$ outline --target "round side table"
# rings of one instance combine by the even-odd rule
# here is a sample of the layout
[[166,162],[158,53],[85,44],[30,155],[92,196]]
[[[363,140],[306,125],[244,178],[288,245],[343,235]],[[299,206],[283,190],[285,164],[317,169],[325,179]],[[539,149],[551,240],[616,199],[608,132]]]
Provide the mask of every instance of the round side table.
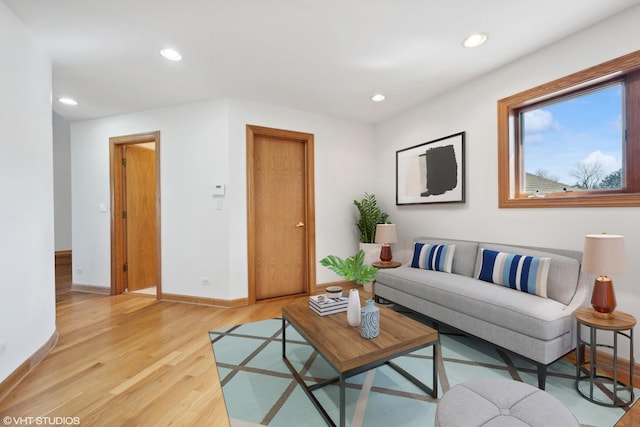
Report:
[[395,261],[390,261],[386,262],[382,261],[372,262],[372,266],[379,269],[398,268],[401,264],[402,263]]
[[[633,329],[636,323],[635,316],[615,310],[615,319],[601,319],[594,316],[592,308],[582,308],[575,311],[577,323],[576,374],[576,389],[580,395],[592,402],[603,406],[614,407],[626,406],[634,401],[633,378],[634,359],[633,352]],[[621,382],[618,375],[618,337],[628,338],[629,344],[629,385]],[[612,350],[612,360],[611,365],[599,364],[596,359],[596,351],[599,347]],[[597,331],[605,333],[610,332],[612,336],[612,344],[598,343]],[[588,340],[581,338],[581,325],[589,328],[589,336]],[[585,348],[588,344],[589,348],[589,360],[585,361]],[[612,377],[604,373],[612,372]]]
[[[385,261],[377,261],[372,263],[372,266],[378,269],[389,269],[401,267],[402,263],[401,262],[393,261],[383,262]],[[374,300],[378,303],[388,303],[389,301],[384,300],[381,298],[376,296],[375,291],[375,279],[372,284],[372,295]]]

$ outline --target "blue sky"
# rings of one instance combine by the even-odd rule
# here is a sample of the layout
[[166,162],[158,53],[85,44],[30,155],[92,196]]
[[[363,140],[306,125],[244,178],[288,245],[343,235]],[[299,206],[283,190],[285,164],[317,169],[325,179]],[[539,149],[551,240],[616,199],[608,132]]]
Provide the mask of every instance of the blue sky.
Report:
[[622,160],[622,85],[615,85],[580,97],[543,106],[525,113],[524,141],[525,153],[525,171],[533,174],[538,170],[545,170],[550,178],[572,186],[577,180],[569,174],[580,163],[590,164],[596,162],[600,163],[604,172],[603,177],[621,168]]

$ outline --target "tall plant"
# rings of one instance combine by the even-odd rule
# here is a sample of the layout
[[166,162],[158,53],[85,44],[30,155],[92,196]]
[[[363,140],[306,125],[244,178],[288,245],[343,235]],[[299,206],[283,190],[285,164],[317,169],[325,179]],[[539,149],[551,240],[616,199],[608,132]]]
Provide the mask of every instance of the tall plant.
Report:
[[360,232],[360,242],[365,243],[375,243],[375,234],[377,224],[381,224],[388,223],[389,215],[381,211],[377,204],[376,195],[365,193],[365,197],[361,201],[355,200],[353,201],[359,212],[359,218],[356,224]]

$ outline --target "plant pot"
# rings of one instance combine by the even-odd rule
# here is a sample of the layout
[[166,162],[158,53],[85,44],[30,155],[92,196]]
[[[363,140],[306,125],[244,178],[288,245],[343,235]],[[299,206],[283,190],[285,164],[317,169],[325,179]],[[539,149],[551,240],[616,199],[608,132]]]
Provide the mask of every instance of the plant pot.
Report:
[[359,249],[365,252],[364,264],[372,266],[373,262],[380,261],[380,254],[382,246],[382,243],[365,243],[359,242]]

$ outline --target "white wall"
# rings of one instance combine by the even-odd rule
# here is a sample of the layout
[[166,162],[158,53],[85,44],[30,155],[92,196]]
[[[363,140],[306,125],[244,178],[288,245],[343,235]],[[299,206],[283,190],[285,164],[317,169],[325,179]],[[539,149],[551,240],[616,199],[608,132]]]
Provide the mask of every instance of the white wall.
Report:
[[196,284],[200,286],[202,276],[228,283],[227,254],[222,249],[226,246],[228,210],[215,211],[211,190],[213,184],[227,180],[227,123],[225,102],[221,100],[178,106],[71,124],[72,176],[72,244],[74,260],[73,283],[110,287],[110,213],[100,213],[100,204],[110,205],[109,138],[160,130],[160,147],[162,286],[163,292],[221,298],[219,290],[214,286],[203,288],[201,295],[194,292]]
[[[162,291],[166,293],[224,299],[247,297],[246,174],[246,124],[273,127],[315,134],[316,186],[316,230],[318,259],[331,252],[344,253],[357,250],[357,242],[352,201],[374,183],[367,178],[374,175],[369,166],[374,162],[372,126],[339,120],[301,111],[231,99],[219,99],[76,123],[71,124],[74,283],[109,287],[110,283],[110,215],[98,212],[100,203],[109,203],[109,137],[159,130],[161,134]],[[216,210],[218,201],[211,196],[213,184],[226,184],[222,210]],[[338,280],[334,274],[319,267],[317,276],[318,282]],[[202,286],[202,277],[211,278],[212,286]]]
[[54,216],[55,238],[55,251],[71,250],[71,160],[70,137],[70,124],[57,114],[53,112],[53,160],[54,176],[53,180],[54,184]]
[[[230,242],[232,279],[233,283],[231,298],[246,296],[247,279],[246,186],[246,124],[305,132],[314,134],[315,158],[316,256],[318,260],[329,254],[335,254],[345,257],[358,251],[358,234],[355,225],[355,212],[354,199],[360,199],[365,191],[373,191],[375,171],[371,167],[375,160],[373,128],[369,125],[332,118],[302,111],[234,99],[230,101],[230,163],[232,167],[230,173],[233,190],[230,200],[234,208],[230,226],[232,238]],[[341,280],[338,276],[317,264],[317,283]]]
[[[408,247],[413,236],[426,235],[564,248],[582,250],[584,235],[603,232],[625,235],[629,269],[628,273],[614,278],[618,309],[633,314],[640,320],[640,264],[635,261],[640,251],[640,208],[498,209],[497,182],[497,101],[502,98],[636,50],[640,49],[640,6],[635,8],[486,75],[377,126],[376,131],[379,175],[376,188],[380,194],[380,200],[398,226],[400,243],[398,247]],[[460,131],[466,131],[466,204],[395,206],[395,151]],[[636,340],[635,353],[640,352],[640,342]]]
[[5,379],[26,360],[34,354],[55,332],[55,301],[53,199],[51,88],[51,65],[48,56],[35,39],[4,3],[0,1],[0,50],[7,59],[0,64],[0,130],[0,201],[0,313],[0,381]]

